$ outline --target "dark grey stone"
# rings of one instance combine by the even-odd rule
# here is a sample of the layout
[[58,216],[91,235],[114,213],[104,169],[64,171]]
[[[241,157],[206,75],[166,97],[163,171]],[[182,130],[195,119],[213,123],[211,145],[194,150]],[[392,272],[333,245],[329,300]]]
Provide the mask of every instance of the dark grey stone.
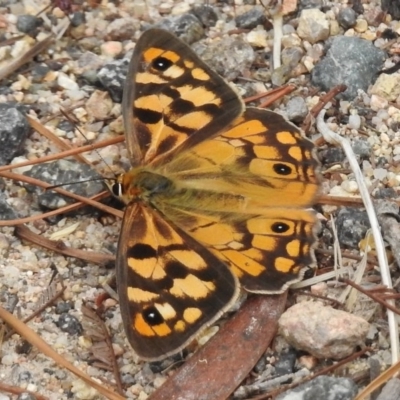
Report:
[[352,8],[346,7],[347,8],[343,8],[339,11],[337,19],[339,23],[344,29],[348,29],[356,25],[357,14]]
[[125,57],[125,58],[111,62],[103,66],[98,72],[97,77],[103,87],[107,90],[111,97],[114,102],[120,103],[122,100],[123,91],[126,77],[128,71],[128,67],[130,58]]
[[265,9],[260,6],[255,6],[248,11],[236,17],[235,20],[237,27],[243,29],[253,29],[259,25],[263,25],[266,21]]
[[[396,378],[392,378],[388,381],[387,381],[378,397],[377,396],[376,400],[388,400],[388,399],[392,400],[399,399],[400,395],[400,381],[399,379],[395,377]],[[379,369],[378,372],[380,372]]]
[[56,304],[56,308],[55,310],[56,314],[62,314],[66,313],[72,309],[73,309],[73,305],[69,302],[64,301],[60,301]]
[[229,36],[213,42],[208,45],[201,43],[196,43],[193,48],[200,58],[204,61],[213,69],[229,81],[237,78],[241,72],[249,68],[253,63],[255,56],[253,48],[240,37],[233,37]]
[[121,376],[121,380],[123,384],[127,387],[129,387],[137,383],[136,377],[128,373],[122,373]]
[[336,224],[338,236],[339,244],[354,248],[358,247],[359,242],[364,238],[367,231],[370,227],[370,225],[366,211],[361,210],[349,207],[345,208],[342,208],[339,212],[336,220]]
[[76,127],[76,125],[70,121],[68,120],[62,120],[58,123],[57,128],[65,132],[73,132]]
[[290,121],[297,122],[302,122],[308,114],[308,108],[306,103],[304,99],[300,96],[298,96],[291,98],[288,102],[286,108],[287,116]]
[[340,148],[334,147],[336,148],[330,148],[319,151],[319,158],[321,161],[323,165],[331,165],[336,163],[340,163],[345,160],[345,155],[342,149]]
[[32,82],[35,83],[42,83],[43,79],[50,70],[50,69],[47,65],[43,64],[34,64],[32,69],[31,74]]
[[202,5],[198,5],[193,8],[190,12],[202,23],[203,27],[208,27],[215,26],[215,25],[218,20],[218,16],[213,7],[204,4]]
[[324,91],[328,91],[332,88],[340,84],[345,84],[348,89],[337,97],[350,100],[355,98],[359,89],[367,91],[368,87],[376,78],[385,58],[385,52],[377,48],[370,42],[366,40],[354,37],[337,36],[333,39],[330,47],[326,55],[315,67],[312,72],[312,84],[319,87]]
[[387,188],[378,188],[374,193],[374,197],[377,199],[395,199],[398,197],[397,193],[393,188],[389,187]]
[[7,202],[3,192],[0,192],[0,220],[10,220],[18,218],[18,217],[14,210],[13,209]]
[[351,379],[326,376],[320,376],[306,383],[288,391],[276,397],[277,400],[291,400],[295,399],[310,400],[319,400],[323,399],[336,400],[353,400],[357,394],[358,390],[357,386]]
[[18,381],[21,382],[29,382],[32,377],[31,371],[23,370],[18,373]]
[[288,66],[292,68],[295,68],[299,63],[304,55],[304,50],[300,47],[289,47],[291,48],[287,48],[283,49],[281,56],[282,62],[282,64]]
[[20,153],[24,142],[30,131],[30,127],[26,118],[16,107],[12,106],[9,107],[5,106],[0,108],[0,165],[6,165],[16,156]]
[[364,13],[364,8],[362,2],[362,0],[353,0],[351,5],[353,10],[359,15]]
[[301,10],[305,9],[309,9],[316,8],[321,9],[324,3],[323,4],[323,0],[300,0],[299,4],[298,5],[298,11],[301,12]]
[[281,376],[290,374],[294,372],[294,369],[297,357],[296,351],[292,350],[290,350],[281,354],[280,353],[278,360],[274,363],[276,377],[277,376]]
[[85,15],[85,13],[78,11],[74,13],[70,19],[71,19],[71,24],[74,28],[75,27],[79,26],[86,22]]
[[[37,165],[23,174],[46,182],[52,185],[56,185],[66,183],[71,183],[63,186],[63,189],[85,197],[90,197],[101,192],[104,188],[103,181],[94,179],[101,179],[101,176],[88,165],[76,162],[77,161],[58,160],[53,162]],[[25,185],[26,189],[30,192],[36,193],[38,197],[38,201],[41,207],[48,209],[56,209],[75,202],[75,200],[62,196],[51,190],[45,191],[32,185]]]
[[41,19],[36,17],[37,16],[29,15],[19,15],[21,16],[18,16],[16,27],[20,32],[32,35],[36,33],[37,29],[41,24],[42,23]]
[[163,19],[152,27],[164,29],[170,31],[178,37],[185,42],[189,44],[193,43],[201,39],[204,35],[204,30],[202,22],[194,15],[192,13],[189,13],[178,16],[175,16]]
[[362,139],[355,139],[352,143],[352,148],[354,153],[363,159],[368,158],[371,156],[371,151],[372,151],[370,143],[366,140]]
[[266,370],[267,362],[266,357],[261,357],[258,361],[256,365],[255,365],[253,369],[255,373],[261,374],[262,373]]
[[62,331],[66,332],[71,335],[78,335],[82,334],[83,330],[82,326],[78,319],[74,316],[66,313],[60,315],[57,325]]
[[394,19],[400,19],[400,1],[398,0],[381,0],[381,4],[382,10],[388,12],[393,18]]
[[[13,314],[16,307],[19,302],[19,298],[18,298],[17,294],[11,293],[7,291],[6,293],[1,293],[3,303],[3,307],[9,312]],[[0,215],[0,219],[1,221],[1,217]]]

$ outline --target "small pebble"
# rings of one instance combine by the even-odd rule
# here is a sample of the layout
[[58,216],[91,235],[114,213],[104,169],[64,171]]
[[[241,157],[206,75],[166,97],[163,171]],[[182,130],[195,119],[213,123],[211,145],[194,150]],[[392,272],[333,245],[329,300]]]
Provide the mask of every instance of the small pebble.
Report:
[[120,55],[123,49],[122,43],[117,41],[110,41],[103,43],[101,46],[101,52],[105,57],[109,57],[114,58],[119,55]]
[[318,358],[331,358],[339,360],[352,354],[356,346],[362,344],[369,330],[369,323],[363,319],[352,314],[323,305],[318,302],[307,301],[299,303],[291,307],[284,312],[279,320],[279,331],[290,344],[297,349],[306,351]]
[[357,114],[352,114],[349,116],[349,120],[348,124],[349,128],[354,129],[360,129],[361,125],[361,119],[359,115]]
[[301,356],[299,359],[299,364],[304,367],[311,371],[318,365],[318,360],[316,357],[310,356],[306,355],[308,356]]
[[291,121],[296,122],[302,122],[307,115],[309,110],[305,101],[302,97],[298,96],[294,96],[296,97],[293,97],[288,101],[286,110],[288,119]]
[[379,111],[380,109],[387,108],[388,104],[388,100],[380,96],[372,94],[370,101],[370,105],[371,109],[375,111]]
[[322,40],[326,40],[329,36],[329,24],[325,14],[318,9],[314,8],[315,9],[303,10],[301,13],[297,30],[298,35],[303,39],[311,43],[315,43]]
[[338,17],[338,21],[341,26],[345,29],[348,29],[352,27],[356,24],[356,21],[357,15],[353,9],[349,7],[345,7],[347,8],[342,8],[339,12]]
[[20,32],[29,34],[33,34],[37,28],[37,27],[41,25],[41,20],[38,18],[32,15],[19,15],[18,18],[16,27]]
[[328,287],[326,283],[327,282],[319,282],[319,283],[312,285],[310,288],[311,293],[312,293],[317,296],[326,296]]
[[246,37],[247,42],[254,47],[264,48],[268,46],[268,36],[266,31],[264,30],[253,30],[247,34]]
[[366,31],[368,28],[368,22],[363,19],[358,19],[354,27],[354,30],[357,32],[361,33],[366,32]]
[[[370,93],[382,97],[390,102],[395,101],[400,95],[400,74],[398,73],[390,74],[386,74],[382,74],[381,73],[371,89]],[[381,109],[377,109],[376,111],[383,110]]]
[[83,330],[82,326],[78,319],[74,316],[66,313],[62,314],[61,314],[58,320],[57,324],[59,328],[63,331],[68,333],[71,335],[78,335],[82,334]]
[[253,29],[259,25],[263,25],[266,20],[265,11],[262,6],[255,6],[250,9],[242,14],[236,17],[235,20],[237,27],[243,29]]
[[67,75],[61,72],[59,72],[57,80],[58,85],[62,88],[70,90],[79,90],[79,87],[77,83]]
[[376,168],[374,171],[374,177],[379,180],[384,180],[387,176],[388,172],[387,169],[380,168]]
[[357,192],[359,191],[357,182],[352,180],[347,180],[343,182],[342,182],[341,186],[343,190],[351,194],[359,193]]

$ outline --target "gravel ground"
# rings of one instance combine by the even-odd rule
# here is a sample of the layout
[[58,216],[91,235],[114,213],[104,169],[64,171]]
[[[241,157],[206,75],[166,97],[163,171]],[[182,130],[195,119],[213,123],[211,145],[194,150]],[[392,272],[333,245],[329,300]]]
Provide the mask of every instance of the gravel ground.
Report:
[[[57,136],[75,147],[123,135],[120,113],[123,83],[132,49],[141,32],[154,25],[170,30],[192,45],[199,55],[227,79],[234,82],[244,98],[290,82],[298,88],[271,108],[301,125],[310,111],[320,100],[322,93],[344,82],[349,88],[331,102],[328,112],[330,128],[350,140],[370,192],[375,199],[397,200],[400,188],[400,82],[399,63],[400,5],[398,1],[382,2],[375,0],[299,0],[296,11],[284,17],[281,65],[273,71],[272,65],[273,33],[272,26],[273,4],[266,10],[256,2],[240,0],[224,2],[210,1],[208,7],[201,1],[129,1],[74,4],[53,1],[70,14],[70,21],[57,6],[35,17],[48,3],[40,1],[2,0],[0,6],[0,72],[35,43],[70,23],[67,31],[31,61],[3,79],[0,86],[0,165],[30,160],[59,152],[58,146],[29,128],[25,114],[37,117]],[[35,310],[51,280],[55,266],[66,288],[61,299],[28,324],[62,355],[90,376],[113,383],[113,374],[91,364],[90,341],[83,335],[81,305],[85,302],[93,303],[103,291],[101,286],[112,269],[50,252],[17,239],[13,227],[1,227],[0,232],[0,304],[22,319]],[[50,399],[96,399],[102,398],[76,378],[33,349],[24,346],[19,336],[13,335],[1,348],[0,382],[42,394]],[[115,254],[120,221],[91,208],[70,214],[37,221],[28,225],[31,230],[48,238],[57,233],[56,238],[73,248]],[[143,400],[164,382],[169,372],[163,371],[171,362],[152,364],[140,362],[125,340],[117,302],[109,298],[104,303],[104,318],[112,337],[127,398]],[[349,399],[366,383],[373,370],[384,370],[391,362],[387,324],[383,310],[367,298],[360,297],[352,312],[368,321],[370,326],[357,338],[374,347],[374,357],[353,362],[342,375],[351,378],[345,385]],[[364,209],[324,204],[319,209],[322,225],[317,248],[331,250],[334,238],[330,216],[334,218],[340,247],[356,256],[360,254],[359,242],[365,237],[369,223]],[[270,379],[326,365],[314,355],[294,350],[279,336],[273,350],[260,360],[246,386],[239,389],[232,398],[248,398],[259,390],[254,376]],[[29,216],[64,205],[66,200],[33,187],[0,178],[0,220]],[[318,149],[324,175],[323,192],[327,195],[354,198],[360,193],[342,150],[323,144]],[[107,168],[92,151],[87,157],[96,164],[95,171],[73,160],[13,171],[56,183],[69,182],[96,176]],[[128,166],[127,155],[123,145],[112,145],[99,151],[107,164],[115,171]],[[313,286],[313,294],[339,298],[344,289],[332,283]],[[97,182],[65,188],[90,197],[103,189]],[[324,252],[317,252],[318,267],[322,270],[333,266],[333,256]],[[59,112],[60,108],[67,110],[75,117],[86,138]],[[380,284],[379,274],[372,269],[366,275],[368,288]],[[399,281],[396,261],[392,261],[395,290]],[[319,139],[314,126],[306,134],[313,139]],[[347,259],[342,264],[354,269],[354,262]],[[15,398],[1,393],[0,400]],[[5,42],[20,35],[15,41]]]

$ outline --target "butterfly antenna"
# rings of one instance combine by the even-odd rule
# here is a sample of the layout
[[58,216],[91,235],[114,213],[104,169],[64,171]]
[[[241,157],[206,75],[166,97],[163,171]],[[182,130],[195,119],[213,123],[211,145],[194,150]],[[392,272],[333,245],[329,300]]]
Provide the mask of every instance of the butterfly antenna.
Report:
[[106,181],[107,179],[108,178],[101,177],[99,178],[92,178],[84,180],[78,181],[68,182],[55,185],[52,185],[45,188],[44,189],[45,192],[53,189],[65,186],[83,183],[89,182],[100,181]]

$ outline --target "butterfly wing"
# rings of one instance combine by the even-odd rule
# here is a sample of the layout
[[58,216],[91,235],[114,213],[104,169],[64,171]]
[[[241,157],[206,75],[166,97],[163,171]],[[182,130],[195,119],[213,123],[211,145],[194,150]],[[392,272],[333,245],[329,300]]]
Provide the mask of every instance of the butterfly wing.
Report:
[[[195,192],[222,193],[240,197],[246,204],[246,209],[250,210],[258,204],[262,209],[274,207],[303,208],[315,203],[319,187],[319,163],[314,154],[314,144],[304,136],[298,128],[277,113],[257,108],[248,108],[229,128],[216,137],[200,144],[178,156],[160,169],[160,173],[179,181],[180,187],[193,190],[192,198],[196,208],[210,207],[202,204],[200,196],[196,197]],[[213,211],[217,211],[217,207],[221,207],[220,211],[224,211],[230,205],[212,202]]]
[[217,74],[201,61],[189,47],[167,31],[156,29],[151,29],[142,34],[136,45],[129,69],[123,101],[123,111],[127,144],[133,166],[162,163],[179,150],[190,147],[213,136],[243,112],[243,105],[241,100],[233,89]]
[[185,347],[201,329],[216,321],[223,312],[227,310],[236,299],[238,292],[236,279],[228,267],[213,254],[184,232],[155,211],[141,203],[131,203],[126,209],[120,237],[117,260],[117,281],[122,316],[126,334],[131,344],[139,356],[146,360],[154,361],[175,353]]
[[201,245],[213,253],[217,258],[230,267],[232,271],[238,278],[242,288],[250,292],[266,294],[281,293],[290,285],[302,279],[305,267],[313,263],[312,247],[315,241],[315,228],[316,221],[314,213],[305,210],[281,208],[265,208],[262,214],[252,214],[236,211],[216,212],[196,210],[190,210],[186,207],[177,206],[166,210],[169,215],[173,215],[179,226]]
[[199,144],[162,167],[162,172],[173,179],[185,195],[163,199],[163,203],[155,205],[179,226],[231,268],[247,291],[262,293],[279,293],[292,283],[301,279],[301,270],[313,261],[311,248],[315,240],[313,227],[317,224],[314,214],[304,209],[314,204],[318,193],[319,181],[318,168],[319,164],[313,153],[314,144],[303,136],[299,129],[278,114],[265,110],[249,108],[230,128],[217,137]]

